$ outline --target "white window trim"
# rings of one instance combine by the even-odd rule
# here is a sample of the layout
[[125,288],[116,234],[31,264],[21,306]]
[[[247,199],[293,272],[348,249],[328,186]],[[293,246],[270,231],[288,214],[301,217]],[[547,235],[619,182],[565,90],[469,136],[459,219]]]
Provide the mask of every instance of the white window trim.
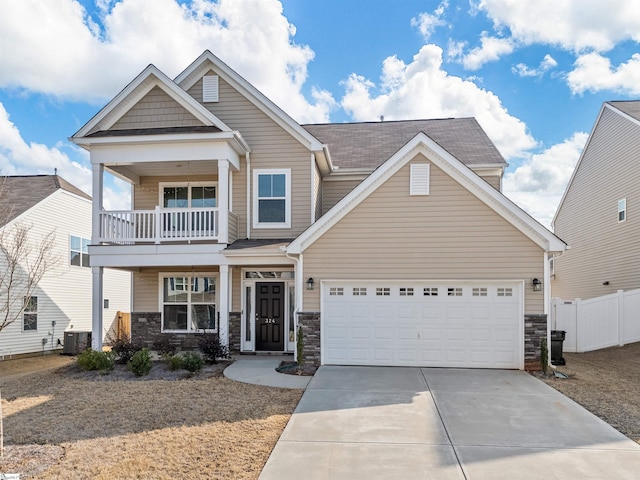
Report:
[[[292,201],[291,196],[291,169],[254,169],[253,174],[253,200],[252,205],[253,229],[270,229],[291,228],[291,205]],[[270,222],[259,222],[258,207],[258,188],[259,184],[258,179],[259,175],[273,175],[276,174],[285,174],[285,222],[278,223]]]
[[188,202],[191,206],[192,198],[192,191],[191,187],[212,187],[212,186],[216,188],[216,209],[218,204],[218,199],[219,189],[217,181],[190,181],[186,182],[158,182],[158,205],[162,207],[164,202],[164,197],[163,193],[165,187],[188,187]]
[[[36,307],[35,311],[33,310],[29,310],[27,305],[23,310],[22,315],[22,332],[27,333],[34,333],[38,332],[39,322],[39,318],[38,307],[37,303],[38,295],[31,295],[31,298],[36,298]],[[25,329],[25,315],[36,315],[36,329]],[[23,300],[24,303],[24,297]]]
[[[77,268],[90,268],[90,264],[88,265],[82,265],[82,240],[86,240],[88,245],[91,243],[90,238],[86,238],[79,235],[75,235],[69,234],[69,246],[68,250],[69,254],[68,263],[70,267]],[[71,256],[72,252],[80,252],[80,265],[73,265],[71,262]],[[79,251],[72,248],[72,237],[79,238],[81,243],[80,249]],[[86,254],[88,255],[88,250]]]
[[[187,292],[189,296],[187,314],[187,330],[165,329],[164,326],[164,294],[163,287],[165,278],[176,277],[213,277],[215,280],[216,291],[215,292],[214,303],[216,310],[216,316],[219,312],[219,284],[220,280],[217,272],[191,272],[160,272],[158,275],[158,301],[159,311],[161,315],[161,333],[195,333],[201,330],[190,329],[192,324],[191,317],[191,307],[190,291]],[[205,332],[217,332],[217,329],[206,329]]]
[[[627,217],[627,210],[626,197],[624,198],[619,200],[617,210],[618,214],[618,223],[621,223],[626,221]],[[621,221],[620,219],[620,212],[624,212],[624,217]],[[622,203],[623,208],[620,208],[620,207]]]

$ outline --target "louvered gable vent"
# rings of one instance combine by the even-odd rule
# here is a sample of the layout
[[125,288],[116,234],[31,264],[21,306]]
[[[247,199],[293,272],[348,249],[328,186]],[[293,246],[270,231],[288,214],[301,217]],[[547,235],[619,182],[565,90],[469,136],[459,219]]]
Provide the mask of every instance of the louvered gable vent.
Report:
[[412,164],[410,171],[410,195],[429,195],[429,184],[430,164]]
[[203,102],[218,102],[219,100],[218,75],[212,75],[208,76],[203,76]]

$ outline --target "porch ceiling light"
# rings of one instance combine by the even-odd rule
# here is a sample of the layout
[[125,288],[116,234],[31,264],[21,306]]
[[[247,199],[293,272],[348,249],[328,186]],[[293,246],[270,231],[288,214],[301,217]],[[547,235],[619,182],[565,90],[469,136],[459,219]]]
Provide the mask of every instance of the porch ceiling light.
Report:
[[312,277],[308,277],[310,278],[306,281],[306,286],[307,290],[314,290],[314,287],[315,283],[313,278]]
[[534,278],[532,281],[533,291],[541,291],[542,287],[542,283],[538,278]]

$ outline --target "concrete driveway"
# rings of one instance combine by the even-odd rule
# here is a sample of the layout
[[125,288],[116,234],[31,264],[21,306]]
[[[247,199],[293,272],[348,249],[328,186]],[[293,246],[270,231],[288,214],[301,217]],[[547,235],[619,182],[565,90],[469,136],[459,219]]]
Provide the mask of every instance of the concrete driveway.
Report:
[[518,371],[384,367],[344,367],[326,366],[320,368],[310,383],[260,476],[260,480],[311,479],[501,479],[636,479],[640,470],[640,446],[568,398],[526,373]]

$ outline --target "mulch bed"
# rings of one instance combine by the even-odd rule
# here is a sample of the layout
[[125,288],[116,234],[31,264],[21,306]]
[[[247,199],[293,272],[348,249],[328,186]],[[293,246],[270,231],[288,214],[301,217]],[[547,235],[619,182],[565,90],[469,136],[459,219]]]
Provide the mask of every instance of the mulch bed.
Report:
[[297,362],[293,361],[284,361],[275,369],[280,373],[292,375],[307,376],[313,376],[317,370],[317,367],[310,365],[304,365],[300,366]]

